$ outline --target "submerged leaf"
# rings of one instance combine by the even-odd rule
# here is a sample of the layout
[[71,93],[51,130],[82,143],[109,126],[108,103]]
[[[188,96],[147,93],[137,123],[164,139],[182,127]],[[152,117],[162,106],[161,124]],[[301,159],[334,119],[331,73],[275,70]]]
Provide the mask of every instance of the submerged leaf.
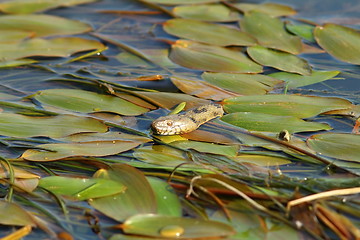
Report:
[[349,108],[353,105],[348,100],[332,97],[301,96],[297,95],[265,95],[261,96],[243,96],[224,100],[225,105],[224,106],[225,111],[230,113],[237,112],[256,112],[277,115],[289,115],[304,118],[312,117],[325,112],[337,109],[344,109]]
[[91,26],[82,22],[59,17],[50,15],[40,14],[21,14],[19,15],[4,15],[0,16],[0,30],[18,30],[30,32],[36,37],[40,37],[60,35],[67,35],[84,33],[92,30]]
[[5,1],[0,3],[0,11],[7,13],[26,14],[38,12],[58,7],[67,7],[85,3],[88,3],[98,1],[96,0],[63,0],[59,1],[53,0],[12,0],[8,1]]
[[106,132],[108,128],[106,125],[99,121],[91,118],[66,115],[62,115],[49,117],[31,117],[18,114],[6,113],[0,113],[0,135],[10,136],[15,137],[24,137],[45,136],[53,138],[57,138],[66,136],[71,134],[83,132]]
[[240,19],[240,14],[235,10],[231,9],[227,7],[223,4],[219,4],[215,3],[216,4],[201,4],[185,6],[178,6],[173,9],[173,12],[176,16],[187,19],[192,19],[205,21],[224,22],[229,22],[236,21]]
[[302,47],[300,38],[289,33],[284,29],[284,23],[280,20],[263,13],[255,11],[251,11],[253,12],[246,13],[244,18],[240,22],[241,29],[255,37],[258,41],[261,46],[265,47],[280,50],[294,54],[297,54],[301,52]]
[[273,78],[265,75],[257,74],[244,74],[226,73],[222,73],[204,72],[201,76],[204,80],[214,85],[233,92],[243,95],[252,95],[265,94],[270,91],[278,84],[283,82]]
[[72,37],[66,37],[62,38],[45,39],[35,38],[13,44],[0,43],[0,59],[3,61],[9,61],[22,58],[33,56],[63,57],[67,57],[77,52],[92,50],[94,49],[105,50],[105,46],[101,43],[95,40],[91,40],[87,39]]
[[290,133],[301,132],[314,131],[325,130],[329,130],[332,128],[328,125],[323,123],[312,122],[308,122],[296,117],[292,116],[281,116],[269,114],[253,112],[238,112],[234,113],[228,114],[221,118],[221,120],[239,127],[252,131],[273,132],[277,133],[285,129]]
[[98,141],[90,142],[68,143],[64,143],[44,144],[37,146],[42,149],[29,149],[25,151],[21,157],[24,159],[32,161],[51,161],[77,156],[102,156],[113,155],[122,152],[127,151],[136,147],[141,144],[141,142],[133,141],[111,140],[113,141]]
[[184,40],[177,40],[175,44],[172,45],[172,49],[169,56],[171,60],[180,65],[188,68],[202,70],[218,72],[248,73],[257,73],[262,72],[262,68],[263,67],[252,61],[242,53],[240,51],[236,51],[221,47],[198,43],[196,42]]
[[123,231],[128,234],[133,234],[145,236],[168,238],[191,239],[201,238],[205,239],[219,237],[227,237],[232,235],[236,232],[232,227],[224,223],[214,221],[177,217],[156,215],[152,214],[141,215],[136,215],[127,219],[122,225]]
[[107,179],[99,178],[76,178],[57,176],[50,176],[41,179],[39,185],[39,186],[44,188],[53,193],[70,197],[77,200],[84,200],[94,198],[102,197],[116,194],[125,191],[126,187],[122,184],[118,182]]
[[317,26],[314,31],[315,38],[318,44],[330,54],[336,58],[342,61],[354,64],[360,65],[360,33],[354,29],[335,24],[330,24],[330,23],[323,26]]
[[166,32],[181,38],[187,39],[204,43],[220,46],[228,46],[232,45],[245,46],[251,46],[256,45],[256,40],[248,34],[244,32],[242,32],[238,29],[222,25],[204,22],[195,20],[185,19],[171,19],[164,23],[163,27]]
[[90,205],[99,211],[112,218],[118,221],[123,221],[127,218],[136,214],[149,213],[156,213],[157,209],[156,197],[149,183],[142,172],[131,166],[124,164],[112,164],[110,169],[106,170],[102,169],[96,172],[95,176],[119,182],[127,187],[126,191],[122,193],[106,197],[93,199],[89,201]]
[[351,161],[360,162],[360,135],[355,134],[341,133],[325,133],[323,134],[319,134],[311,136],[307,141],[308,146],[320,154],[323,155],[334,158]]
[[117,113],[122,115],[133,116],[142,114],[148,111],[148,109],[141,107],[120,98],[110,95],[106,95],[100,94],[93,92],[75,89],[49,89],[37,92],[33,97],[34,98],[41,103],[72,111],[87,113],[98,112],[110,112]]
[[272,67],[281,70],[289,72],[297,73],[303,75],[311,75],[311,68],[307,61],[292,54],[278,51],[267,48],[260,46],[254,46],[249,48],[248,46],[247,51],[251,58],[258,63],[263,65]]
[[227,98],[237,96],[239,95],[220,88],[219,88],[208,83],[200,80],[187,78],[188,79],[177,77],[171,77],[171,81],[183,92],[192,95],[194,95],[200,98],[211,99],[217,101]]
[[275,17],[286,16],[290,16],[296,14],[296,11],[292,8],[288,6],[280,4],[267,2],[267,3],[258,4],[244,3],[237,3],[233,4],[233,6],[245,13],[247,13],[251,11],[256,11],[268,14],[270,16]]
[[285,81],[288,88],[295,88],[309,85],[321,82],[327,80],[328,80],[336,76],[341,72],[337,71],[315,71],[313,70],[310,76],[305,76],[292,73],[284,72],[278,72],[267,75],[284,81]]

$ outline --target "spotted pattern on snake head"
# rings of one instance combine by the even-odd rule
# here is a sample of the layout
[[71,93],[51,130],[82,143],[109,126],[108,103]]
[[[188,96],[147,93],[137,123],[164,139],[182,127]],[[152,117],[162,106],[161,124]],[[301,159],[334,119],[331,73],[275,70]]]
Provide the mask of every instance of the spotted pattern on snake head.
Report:
[[201,125],[209,121],[214,118],[223,116],[224,112],[222,106],[218,104],[206,104],[208,105],[203,105],[189,110],[178,114],[170,115],[158,118],[152,124],[152,128],[155,134],[162,135],[171,135],[182,134],[190,132],[195,130]]

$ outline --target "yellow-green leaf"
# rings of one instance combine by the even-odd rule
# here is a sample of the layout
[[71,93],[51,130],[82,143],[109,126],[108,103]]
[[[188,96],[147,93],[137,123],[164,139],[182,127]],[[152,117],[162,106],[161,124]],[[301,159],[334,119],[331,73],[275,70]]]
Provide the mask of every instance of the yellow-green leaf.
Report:
[[273,17],[288,16],[294,15],[297,13],[296,12],[292,7],[280,4],[268,2],[260,4],[242,3],[236,3],[232,5],[239,9],[243,12],[247,13],[251,11],[256,11],[268,14],[268,15]]
[[26,211],[18,205],[17,204],[1,200],[0,203],[0,213],[1,211],[0,218],[0,224],[4,225],[19,226],[23,226],[27,225],[36,226],[36,223],[34,217],[32,216]]

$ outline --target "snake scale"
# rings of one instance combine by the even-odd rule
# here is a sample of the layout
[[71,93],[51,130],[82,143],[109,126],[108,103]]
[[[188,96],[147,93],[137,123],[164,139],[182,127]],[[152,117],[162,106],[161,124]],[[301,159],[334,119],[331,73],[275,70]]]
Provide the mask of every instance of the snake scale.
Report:
[[162,135],[171,135],[182,134],[190,132],[195,130],[201,125],[205,123],[214,118],[223,116],[224,112],[222,106],[217,104],[209,104],[205,105],[202,105],[191,109],[187,111],[176,114],[161,117],[152,122],[152,128],[155,134]]

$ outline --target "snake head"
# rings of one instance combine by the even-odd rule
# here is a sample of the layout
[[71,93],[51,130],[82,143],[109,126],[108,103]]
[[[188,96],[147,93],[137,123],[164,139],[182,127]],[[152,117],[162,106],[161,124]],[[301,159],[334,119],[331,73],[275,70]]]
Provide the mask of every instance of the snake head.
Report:
[[152,130],[153,130],[155,134],[162,135],[172,135],[179,134],[183,133],[184,127],[184,121],[177,115],[170,115],[168,116],[160,117],[159,119],[155,120],[152,124]]

